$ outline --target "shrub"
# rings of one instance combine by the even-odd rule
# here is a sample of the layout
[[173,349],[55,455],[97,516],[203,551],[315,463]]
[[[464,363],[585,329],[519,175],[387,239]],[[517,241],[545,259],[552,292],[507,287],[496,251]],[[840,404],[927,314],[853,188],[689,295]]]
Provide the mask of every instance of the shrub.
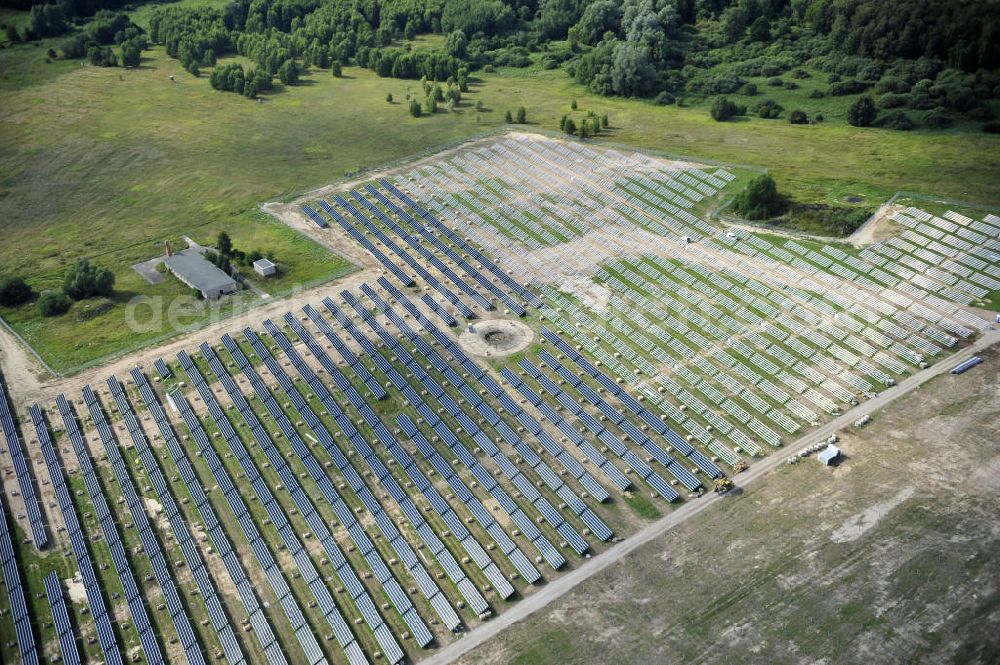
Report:
[[769,86],[774,87],[782,87],[784,83],[783,79],[779,77],[773,77],[769,78],[767,82]]
[[793,110],[789,115],[789,124],[808,124],[808,117],[806,113],[800,110]]
[[889,92],[879,96],[876,101],[876,105],[880,108],[887,109],[899,108],[907,105],[909,101],[909,95],[905,94],[900,94]]
[[744,189],[734,199],[733,207],[736,213],[749,220],[758,220],[769,219],[781,214],[787,209],[787,201],[778,193],[774,179],[765,173],[750,181]]
[[842,81],[842,79],[840,75],[835,73],[833,73],[828,76],[828,83],[833,84],[833,83],[837,83]]
[[802,69],[797,69],[790,75],[794,78],[799,79],[804,79],[812,77],[808,72]]
[[94,296],[108,296],[112,294],[115,280],[114,274],[109,268],[103,267],[91,266],[87,259],[81,259],[67,273],[64,280],[64,293],[74,300],[79,300]]
[[759,102],[752,108],[752,111],[762,118],[767,119],[773,119],[779,117],[783,107],[772,100],[767,99]]
[[940,129],[948,127],[952,125],[954,120],[943,108],[937,108],[925,115],[922,122],[922,126],[933,129]]
[[874,103],[869,95],[858,98],[848,110],[847,118],[850,125],[862,127],[870,126],[874,121],[876,117],[876,111]]
[[904,112],[900,110],[894,110],[878,118],[875,123],[878,126],[883,128],[907,131],[914,129],[915,126],[911,118]]
[[37,306],[42,316],[47,317],[57,316],[63,314],[68,311],[72,303],[64,294],[54,291],[46,291],[42,293],[37,302]]
[[869,88],[868,84],[864,82],[855,80],[849,80],[831,84],[828,88],[827,93],[832,96],[842,96],[856,94],[860,94]]
[[710,114],[713,119],[717,121],[724,121],[729,119],[734,116],[743,115],[746,113],[746,108],[738,105],[724,97],[720,97],[715,99],[710,110]]
[[755,96],[758,94],[758,90],[757,85],[751,82],[747,82],[741,90],[742,94],[749,96]]
[[34,294],[30,286],[21,277],[12,277],[0,282],[0,305],[7,307],[16,307],[31,300]]
[[822,90],[815,89],[810,92],[809,97],[813,99],[821,99],[825,97],[825,94]]
[[797,83],[793,81],[789,80],[783,83],[784,89],[791,90],[795,90],[799,87]]
[[416,99],[411,99],[409,103],[409,111],[412,117],[418,118],[422,115],[422,111],[421,107],[419,103]]
[[983,133],[996,134],[1000,134],[1000,122],[989,122],[983,124],[982,129]]
[[675,103],[676,99],[670,92],[666,91],[661,91],[654,99],[654,103],[658,105],[671,105]]
[[879,80],[874,86],[875,93],[885,93],[889,92],[896,93],[903,93],[909,91],[910,85],[905,81],[899,78],[891,76],[886,76]]

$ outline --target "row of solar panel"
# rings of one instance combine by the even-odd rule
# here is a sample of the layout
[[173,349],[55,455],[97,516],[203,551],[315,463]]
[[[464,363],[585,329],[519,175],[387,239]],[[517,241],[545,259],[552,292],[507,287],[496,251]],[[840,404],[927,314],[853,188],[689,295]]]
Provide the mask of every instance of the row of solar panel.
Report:
[[53,620],[53,624],[59,641],[62,661],[65,665],[79,665],[81,661],[78,649],[68,614],[60,580],[57,573],[53,571],[46,576],[43,581]]
[[[451,630],[457,630],[462,622],[443,593],[398,530],[390,517],[358,477],[358,490],[359,496],[376,518],[376,523],[405,564],[444,624]],[[371,409],[357,391],[336,367],[319,344],[290,314],[286,314],[284,319],[329,374],[337,386],[348,398],[358,411],[367,425],[374,430],[378,438],[385,439],[388,432]],[[324,387],[318,394],[352,445],[372,468],[382,485],[389,491],[388,472],[376,464],[377,458],[366,440],[357,429],[352,421],[334,401],[329,391]],[[475,597],[470,594],[470,605]],[[352,466],[349,470],[356,476]],[[302,364],[296,368],[302,371]]]
[[[561,479],[499,416],[467,383],[464,378],[452,370],[434,350],[430,348],[386,302],[366,284],[361,286],[362,292],[375,304],[377,309],[389,318],[460,392],[470,405],[483,416],[504,440],[515,449],[522,458],[529,463],[542,480],[576,513],[598,538],[605,540],[612,538],[611,530],[565,485]],[[581,554],[587,549],[587,545],[571,526],[560,518],[556,520],[550,520],[564,538]],[[495,396],[502,396],[501,404],[519,409],[497,384],[490,379],[463,354],[480,380],[488,380],[487,389]],[[414,359],[372,318],[368,323],[402,360],[409,357],[412,365]],[[435,396],[454,419],[465,414],[449,396]],[[584,470],[573,460],[568,466],[582,476]],[[548,502],[536,503],[544,511]],[[398,290],[394,293],[406,299]],[[476,434],[478,427],[469,434]]]
[[9,406],[8,397],[2,381],[0,381],[0,423],[7,441],[7,447],[13,463],[20,493],[23,501],[36,548],[41,549],[48,544],[48,534],[41,513],[40,505],[34,487],[20,436],[14,422],[13,416]]
[[37,404],[30,407],[29,411],[63,519],[85,588],[91,615],[94,620],[98,639],[106,665],[122,665],[122,659],[118,643],[111,624],[111,619],[103,599],[101,586],[96,577],[86,542],[71,495],[41,411]]
[[[182,515],[167,486],[166,481],[144,433],[139,425],[134,412],[120,383],[113,377],[108,379],[107,383],[119,412],[125,421],[133,442],[139,454],[139,458],[182,553],[185,563],[196,583],[199,595],[205,603],[210,622],[215,630],[227,661],[231,665],[240,665],[245,659],[204,563]],[[164,553],[155,540],[146,547],[161,587],[175,585],[165,574],[166,570]],[[168,596],[176,598],[178,602],[166,601],[176,626],[181,620],[174,610],[184,613],[176,589],[172,588]],[[140,371],[135,367],[132,372],[134,384],[151,392]],[[139,517],[132,515],[136,523],[149,522],[144,514]],[[153,416],[163,415],[161,411]],[[164,591],[165,598],[169,592]]]
[[[380,241],[409,265],[417,274],[422,279],[454,305],[465,318],[475,318],[476,314],[455,294],[429,272],[412,255],[386,236],[380,229],[343,198],[338,196],[335,200],[344,207]],[[383,223],[395,232],[412,248],[426,260],[450,279],[457,276],[435,256],[426,250],[413,235],[405,232],[390,218],[382,211],[362,197],[358,197],[359,201]],[[460,281],[455,284],[468,294],[472,295],[475,301],[487,310],[492,308],[492,304],[472,289],[470,294],[468,284]]]
[[[326,661],[317,641],[270,550],[261,535],[246,505],[227,470],[213,448],[203,427],[187,402],[180,393],[174,393],[173,399],[198,446],[203,459],[223,493],[292,629],[308,662],[312,665]],[[177,355],[184,370],[204,402],[214,423],[232,448],[235,442],[238,447],[242,446],[209,387],[187,353],[182,351]],[[270,489],[257,475],[249,484],[262,500],[264,496],[270,496]],[[267,506],[272,508],[268,513],[271,520],[277,518],[281,510],[274,510],[274,500],[272,496]],[[280,534],[289,535],[288,529]]]
[[[3,492],[0,492],[0,569],[2,573],[20,656],[23,665],[37,665],[39,661],[38,651],[25,598],[25,590],[20,575],[20,570],[15,555],[9,527],[6,516],[7,510]],[[2,381],[0,381],[0,399],[5,405],[1,408],[6,409],[6,398]],[[11,441],[11,435],[4,426],[9,447]],[[17,432],[13,430],[16,437]]]
[[[359,589],[361,585],[356,575],[350,567],[328,528],[303,490],[296,476],[271,440],[267,439],[262,445],[272,465],[284,482],[303,517],[313,530],[313,534],[321,543],[346,588]],[[292,446],[293,450],[314,478],[322,474],[321,468],[265,384],[237,344],[228,334],[221,339],[240,369],[250,382],[256,396],[261,400],[270,416],[276,421],[282,433]],[[402,659],[404,654],[382,619],[369,595],[363,591],[352,596],[355,605],[373,632],[382,649],[383,656],[393,663]],[[240,394],[233,401],[246,404]],[[345,649],[355,650],[349,643],[344,645]]]
[[[57,406],[74,452],[83,473],[85,486],[106,543],[111,553],[112,563],[118,575],[133,623],[150,665],[159,665],[163,663],[163,657],[131,566],[121,539],[75,417],[63,395],[58,395]],[[97,404],[95,422],[101,432],[101,438],[109,454],[109,458],[113,458],[112,443],[107,440],[110,432]],[[119,455],[111,463],[119,482],[123,473],[127,475],[127,467]],[[133,487],[123,486],[122,490],[126,497],[126,501],[133,500],[138,501]],[[87,386],[84,393],[87,404],[96,404],[96,398]],[[93,419],[95,410],[91,409]]]
[[712,478],[719,478],[722,474],[721,470],[703,454],[695,449],[672,429],[642,405],[620,386],[595,367],[573,348],[555,333],[543,327],[540,332],[545,339],[552,343],[586,373],[597,381],[633,413],[642,419],[650,428],[663,437],[679,452],[687,457]]
[[[575,545],[586,550],[586,544],[572,528],[520,472],[507,457],[479,427],[463,413],[459,421],[465,430],[494,461],[501,470],[536,507],[542,515],[556,527],[565,538],[575,535]],[[490,480],[481,483],[489,491],[498,485],[486,470],[473,458],[448,425],[413,390],[407,397],[441,440],[451,448],[474,474],[482,474]],[[504,492],[501,496],[509,502],[508,512],[528,539],[532,541],[551,566],[558,568],[565,564],[565,560],[523,512]],[[445,392],[441,386],[421,368],[397,341],[391,350],[421,382],[431,394],[446,400]],[[378,324],[350,292],[342,292],[341,296],[354,307],[374,330]],[[485,410],[489,407],[482,403],[481,410]]]
[[[221,559],[238,594],[251,626],[270,665],[286,665],[285,656],[264,614],[253,585],[248,577],[237,552],[232,546],[208,498],[175,434],[157,397],[143,373],[133,369],[132,376],[139,389],[141,398],[156,422],[171,457],[202,521],[205,525],[216,553]],[[176,412],[187,405],[180,393],[169,393],[167,399]],[[210,609],[210,618],[218,627],[228,623],[224,615],[214,616]],[[200,584],[210,583],[207,574],[201,575],[195,567],[192,572]],[[225,646],[229,641],[226,627],[220,629],[220,639]],[[207,605],[211,609],[219,604],[203,591]],[[184,553],[191,551],[182,544]]]
[[[353,512],[338,494],[326,473],[316,473],[315,466],[307,464],[307,469],[312,469],[316,481],[357,548],[364,557],[395,608],[411,631],[418,644],[423,647],[433,640],[432,635],[399,583],[392,575],[377,549],[355,517]],[[370,502],[363,490],[363,483],[355,470],[284,370],[257,335],[248,328],[243,332],[256,353],[263,361],[326,451],[355,494],[366,498],[361,502],[368,508]],[[267,320],[263,322],[266,330],[281,348],[311,389],[323,401],[325,409],[336,405],[324,395],[325,386],[305,363],[282,332],[271,321]],[[335,415],[341,415],[338,407],[336,411],[326,411]]]

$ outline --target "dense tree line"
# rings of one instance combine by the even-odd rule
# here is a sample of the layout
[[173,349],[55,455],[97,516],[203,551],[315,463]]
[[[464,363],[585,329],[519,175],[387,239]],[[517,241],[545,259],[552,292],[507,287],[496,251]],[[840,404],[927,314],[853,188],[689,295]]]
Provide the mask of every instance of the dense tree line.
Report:
[[[613,0],[233,0],[221,9],[164,7],[153,11],[149,36],[192,73],[214,65],[217,57],[233,53],[248,57],[272,78],[311,68],[330,69],[350,64],[370,68],[381,76],[442,81],[458,77],[459,71],[499,66],[561,68],[596,94],[652,98],[663,104],[687,97],[699,98],[757,92],[747,77],[766,77],[787,89],[797,87],[796,78],[817,70],[830,78],[825,89],[811,91],[814,96],[871,94],[878,117],[918,118],[923,125],[945,125],[959,117],[988,121],[992,115],[984,101],[1000,96],[1000,3],[990,0]],[[117,7],[121,0],[62,0],[32,5],[25,37],[56,34],[78,17]],[[444,43],[436,48],[415,48],[411,40],[425,32],[445,35]],[[764,105],[754,111],[770,118],[782,113]],[[25,0],[1,0],[24,6]]]

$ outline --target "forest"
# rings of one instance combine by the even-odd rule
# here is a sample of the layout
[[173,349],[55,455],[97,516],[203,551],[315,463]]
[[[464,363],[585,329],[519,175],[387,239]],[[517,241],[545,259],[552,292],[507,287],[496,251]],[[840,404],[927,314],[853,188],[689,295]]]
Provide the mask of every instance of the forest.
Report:
[[[822,77],[822,85],[809,91],[813,98],[861,95],[848,117],[852,124],[902,129],[947,127],[957,122],[981,122],[984,131],[1000,131],[991,100],[1000,99],[1000,4],[989,0],[428,0],[234,0],[222,8],[161,6],[154,11],[147,34],[127,18],[121,0],[60,0],[54,3],[3,0],[1,5],[30,10],[30,18],[20,31],[7,27],[7,39],[28,40],[65,34],[61,57],[90,59],[93,64],[135,66],[148,43],[160,44],[195,77],[224,55],[239,54],[255,63],[248,71],[231,66],[212,75],[212,87],[253,96],[271,90],[274,77],[291,86],[306,69],[329,69],[335,76],[347,65],[363,66],[386,78],[423,79],[460,86],[477,70],[504,67],[559,69],[592,92],[603,95],[647,98],[661,104],[681,104],[729,95],[760,98],[750,105],[722,104],[719,121],[747,112],[800,124],[817,120],[768,98],[768,88],[793,90],[806,78]],[[412,39],[422,34],[442,35],[439,47],[415,50]],[[748,80],[766,76],[766,85]]]

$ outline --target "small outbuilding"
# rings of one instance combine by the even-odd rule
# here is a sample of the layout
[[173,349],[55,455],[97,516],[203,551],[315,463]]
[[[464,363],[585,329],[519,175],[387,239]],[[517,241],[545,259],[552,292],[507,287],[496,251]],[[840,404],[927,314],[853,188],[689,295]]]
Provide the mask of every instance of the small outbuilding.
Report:
[[260,275],[265,277],[274,275],[276,272],[276,264],[266,258],[262,258],[254,262],[253,265],[254,270]]
[[840,457],[841,453],[840,449],[836,446],[830,445],[820,452],[817,458],[822,464],[829,466]]

